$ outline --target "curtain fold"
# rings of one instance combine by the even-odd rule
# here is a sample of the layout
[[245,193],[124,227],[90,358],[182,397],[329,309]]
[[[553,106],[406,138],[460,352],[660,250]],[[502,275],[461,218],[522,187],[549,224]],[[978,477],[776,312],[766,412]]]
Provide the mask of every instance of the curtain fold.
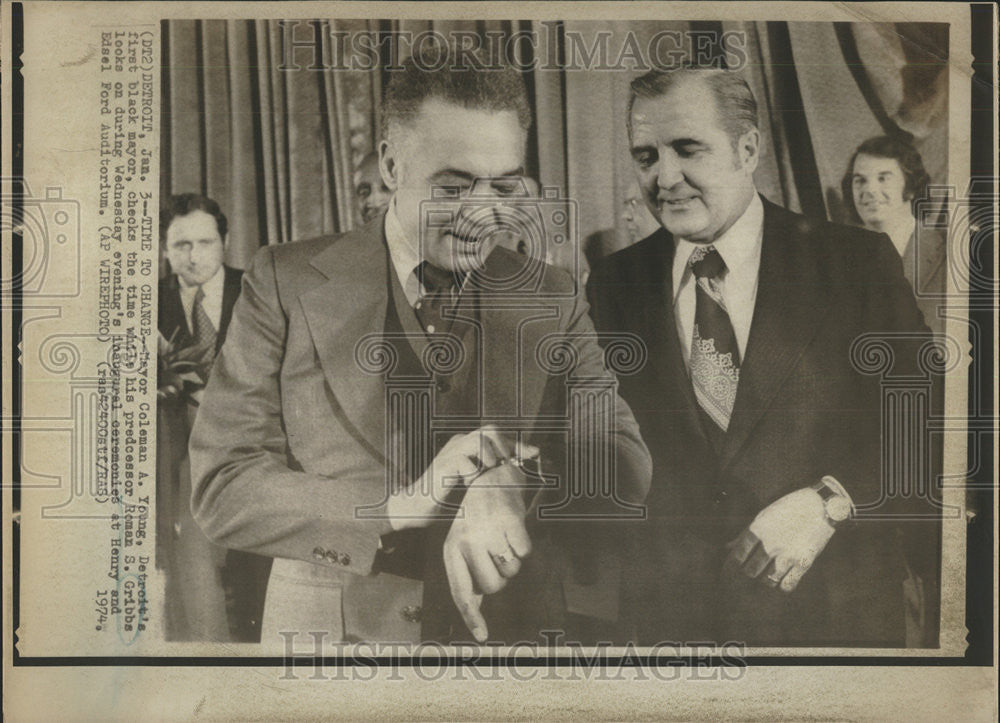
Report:
[[[347,230],[359,223],[352,185],[357,164],[377,145],[381,96],[393,65],[409,50],[399,44],[378,44],[379,67],[366,71],[308,70],[311,47],[295,49],[301,71],[278,71],[286,55],[286,35],[278,21],[185,21],[164,22],[162,193],[200,192],[217,199],[230,219],[227,264],[244,269],[258,247]],[[912,135],[934,182],[947,178],[947,26],[922,23],[906,24],[727,22],[711,29],[744,33],[747,62],[744,73],[758,98],[763,142],[756,182],[764,195],[794,210],[842,221],[839,180],[854,148],[867,137],[897,128]],[[318,20],[296,26],[295,42],[314,38],[321,63],[335,63],[333,33],[390,33],[463,32],[502,41],[505,59],[523,64],[531,60],[532,45],[507,41],[529,31],[546,41],[538,45],[540,67],[558,59],[561,68],[525,71],[535,121],[529,137],[528,172],[544,186],[554,186],[579,205],[579,243],[601,255],[622,247],[627,236],[620,212],[632,175],[624,117],[630,81],[642,71],[584,71],[567,68],[567,53],[591,47],[599,30],[611,31],[610,47],[619,49],[630,34],[643,49],[658,32],[705,30],[701,25],[682,22],[566,22],[379,20]],[[551,260],[567,267],[584,248],[562,247]],[[567,33],[575,34],[574,46],[567,47]]]

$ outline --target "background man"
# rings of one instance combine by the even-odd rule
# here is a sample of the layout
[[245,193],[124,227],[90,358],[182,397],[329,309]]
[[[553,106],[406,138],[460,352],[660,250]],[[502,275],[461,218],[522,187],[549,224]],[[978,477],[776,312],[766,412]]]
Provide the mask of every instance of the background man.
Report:
[[944,333],[944,321],[938,314],[945,290],[947,270],[945,237],[936,229],[919,226],[915,214],[917,201],[924,198],[929,178],[919,153],[908,140],[887,136],[879,136],[864,141],[853,154],[842,183],[845,203],[855,219],[871,230],[887,234],[902,259],[904,274],[915,290],[917,302],[929,327],[937,334]]
[[[177,374],[161,374],[158,433],[159,437],[158,528],[168,571],[168,635],[173,639],[208,640],[249,640],[258,635],[267,561],[257,556],[226,550],[211,544],[194,522],[190,510],[191,483],[187,450],[188,434],[202,393],[201,384],[186,384]],[[199,363],[203,374],[209,373],[216,354],[225,339],[235,302],[239,294],[242,271],[223,265],[228,221],[215,200],[190,193],[169,197],[160,204],[160,244],[171,271],[160,280],[158,328],[171,349],[161,354],[161,367],[165,359],[182,357]]]
[[[799,216],[758,196],[753,178],[760,150],[756,103],[748,85],[738,75],[719,70],[683,69],[647,74],[633,81],[627,125],[636,174],[647,205],[663,229],[595,265],[588,286],[598,330],[637,332],[648,342],[650,361],[640,374],[622,378],[622,393],[635,412],[654,459],[654,482],[648,499],[649,519],[638,534],[630,587],[632,617],[640,641],[677,640],[741,641],[753,645],[903,645],[904,637],[903,581],[910,565],[931,582],[938,578],[937,560],[912,545],[901,545],[893,523],[848,519],[852,506],[878,504],[883,490],[880,463],[881,392],[877,377],[862,375],[851,361],[851,346],[861,335],[903,333],[911,344],[895,348],[895,372],[917,372],[914,347],[930,338],[889,237]],[[913,492],[882,501],[875,512],[933,512],[933,508]],[[938,529],[932,520],[921,533],[932,538]]]
[[[264,643],[281,645],[280,631],[325,632],[328,640],[413,641],[421,639],[515,639],[536,634],[562,600],[545,597],[558,567],[543,549],[547,532],[532,523],[531,483],[520,460],[538,454],[541,467],[561,475],[556,497],[566,494],[566,458],[580,445],[613,453],[617,468],[610,469],[622,502],[642,502],[648,485],[649,458],[627,405],[586,409],[571,420],[577,440],[567,451],[564,437],[536,429],[566,413],[567,380],[581,378],[613,385],[582,300],[565,274],[543,264],[529,279],[522,272],[530,259],[494,246],[495,214],[521,178],[530,116],[523,80],[514,70],[458,69],[445,48],[430,48],[430,57],[407,60],[389,82],[383,107],[384,139],[378,148],[381,176],[394,195],[388,211],[354,233],[263,249],[244,278],[244,289],[192,435],[195,515],[207,534],[218,543],[275,557],[265,608]],[[496,593],[518,574],[526,583],[508,592],[525,595],[501,615],[502,597],[491,596],[481,611],[482,595]],[[566,367],[539,361],[546,341],[569,343]],[[450,189],[454,202],[432,218],[424,209],[435,186]],[[486,205],[463,203],[476,178],[486,178]],[[402,381],[419,388],[395,409],[390,392]],[[457,514],[441,504],[458,485]],[[509,295],[504,306],[489,301],[498,286]]]
[[368,223],[380,215],[388,205],[392,195],[381,176],[377,152],[371,152],[364,157],[359,165],[355,174],[355,197],[358,208],[359,217],[363,223]]

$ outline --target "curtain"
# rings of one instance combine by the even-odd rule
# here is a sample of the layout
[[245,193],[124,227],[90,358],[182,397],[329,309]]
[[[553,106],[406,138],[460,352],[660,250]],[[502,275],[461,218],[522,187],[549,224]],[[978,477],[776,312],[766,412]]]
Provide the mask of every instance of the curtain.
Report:
[[[746,76],[759,100],[763,148],[756,179],[760,192],[781,205],[811,215],[845,221],[839,183],[853,150],[867,137],[888,133],[908,134],[922,154],[933,183],[947,178],[947,25],[922,23],[896,24],[755,22],[697,23],[680,22],[570,21],[555,24],[521,21],[324,20],[298,24],[296,39],[317,37],[322,63],[334,63],[332,33],[464,31],[482,37],[532,32],[555,41],[560,70],[541,68],[524,72],[535,120],[529,136],[527,168],[530,175],[576,203],[578,231],[571,244],[557,250],[551,261],[568,267],[585,253],[603,255],[628,243],[621,210],[632,175],[624,117],[630,80],[639,73],[576,70],[567,55],[594,44],[598,31],[611,31],[610,47],[619,47],[629,32],[644,46],[659,31],[739,32],[745,34]],[[380,101],[390,65],[403,59],[380,48],[381,67],[369,71],[277,70],[288,50],[279,21],[165,21],[163,33],[164,81],[161,159],[163,194],[198,191],[219,201],[231,222],[226,263],[243,269],[258,247],[351,229],[358,223],[352,185],[355,168],[376,145]],[[532,45],[503,43],[521,64],[531,59]],[[304,64],[312,54],[298,50]]]

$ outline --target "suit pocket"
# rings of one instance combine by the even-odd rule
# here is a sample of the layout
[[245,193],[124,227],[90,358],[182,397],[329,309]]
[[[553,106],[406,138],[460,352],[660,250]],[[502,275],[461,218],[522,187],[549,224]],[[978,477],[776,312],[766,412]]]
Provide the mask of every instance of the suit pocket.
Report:
[[307,654],[314,652],[318,644],[325,646],[342,642],[344,638],[343,609],[343,584],[339,580],[321,577],[309,577],[275,571],[270,575],[263,613],[261,642],[271,654],[284,654],[288,652]]

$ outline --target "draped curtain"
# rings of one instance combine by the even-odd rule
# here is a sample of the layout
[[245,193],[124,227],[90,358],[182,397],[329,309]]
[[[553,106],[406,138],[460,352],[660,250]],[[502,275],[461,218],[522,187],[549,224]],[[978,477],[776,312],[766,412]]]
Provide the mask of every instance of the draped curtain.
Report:
[[[662,30],[738,32],[745,36],[746,76],[759,100],[763,148],[756,180],[761,193],[779,204],[810,215],[846,221],[839,184],[853,149],[867,137],[888,133],[908,134],[921,153],[933,183],[947,178],[947,91],[948,25],[924,23],[894,24],[751,22],[714,23],[603,21],[568,21],[555,26],[526,21],[434,21],[324,20],[298,24],[296,38],[318,38],[321,62],[333,64],[331,33],[456,31],[504,37],[527,32],[559,40],[555,52],[562,68],[524,71],[535,118],[529,138],[527,170],[544,186],[552,186],[577,203],[579,228],[575,246],[565,248],[552,260],[568,267],[585,246],[601,255],[622,246],[627,236],[620,213],[631,174],[624,115],[629,81],[639,73],[576,70],[566,54],[595,42],[597,31],[611,31],[610,48],[620,47],[629,32],[643,49]],[[380,103],[389,65],[402,59],[381,52],[381,68],[360,71],[278,70],[286,56],[286,35],[277,21],[165,21],[163,30],[164,84],[161,144],[162,194],[197,191],[218,200],[231,221],[226,263],[244,269],[257,247],[346,230],[357,224],[352,180],[359,161],[376,146]],[[532,58],[528,42],[502,45],[522,65]],[[313,56],[298,49],[303,67]]]

